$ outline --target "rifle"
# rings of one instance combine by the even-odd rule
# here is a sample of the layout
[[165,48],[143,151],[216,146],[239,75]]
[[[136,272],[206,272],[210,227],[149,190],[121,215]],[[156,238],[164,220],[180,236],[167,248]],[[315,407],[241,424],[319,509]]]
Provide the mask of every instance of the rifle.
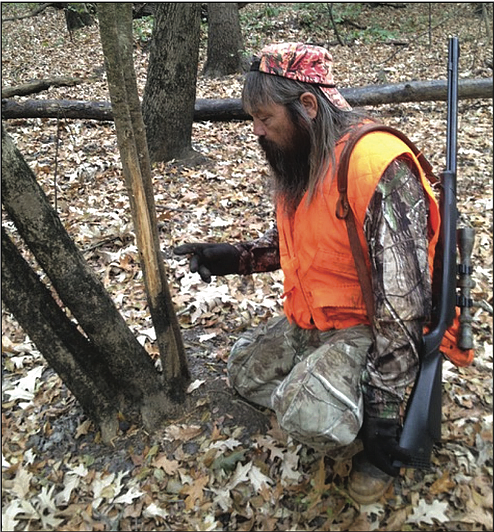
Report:
[[[441,232],[436,254],[439,262],[434,268],[433,286],[439,287],[438,295],[433,302],[433,313],[434,319],[430,332],[423,337],[421,348],[421,362],[418,376],[408,403],[403,429],[400,439],[400,446],[410,452],[410,459],[406,464],[396,460],[394,465],[398,467],[429,468],[433,445],[441,439],[441,398],[442,376],[442,355],[439,348],[445,332],[454,320],[456,304],[461,307],[459,345],[463,349],[468,349],[473,347],[469,309],[472,305],[469,290],[473,284],[470,277],[471,273],[470,258],[473,247],[473,229],[467,228],[456,230],[457,219],[456,196],[457,111],[458,101],[458,67],[459,47],[457,38],[452,36],[449,40],[448,63],[447,130],[446,166],[440,177],[441,186],[440,193]],[[457,302],[456,289],[456,253],[457,237],[462,263],[458,267],[462,294]]]

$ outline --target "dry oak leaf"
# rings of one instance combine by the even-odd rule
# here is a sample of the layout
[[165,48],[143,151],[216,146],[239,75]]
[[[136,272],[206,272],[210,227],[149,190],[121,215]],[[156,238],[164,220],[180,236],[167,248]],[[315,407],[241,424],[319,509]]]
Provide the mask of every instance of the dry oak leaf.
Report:
[[445,471],[442,476],[433,483],[428,491],[432,495],[436,495],[441,493],[450,492],[455,486],[455,482],[450,479],[448,471]]
[[493,524],[493,520],[492,509],[486,509],[481,507],[483,506],[476,504],[473,500],[468,500],[466,505],[468,512],[466,516],[462,518],[462,522],[475,524],[480,523],[486,527],[486,531],[492,529]]
[[424,499],[420,499],[418,505],[413,512],[408,518],[406,522],[409,523],[417,523],[415,524],[423,523],[433,525],[435,524],[434,520],[440,523],[449,522],[449,518],[444,514],[448,508],[448,503],[434,500],[432,504],[427,504]]
[[186,510],[192,510],[194,507],[197,499],[201,504],[203,500],[203,492],[204,488],[209,482],[209,476],[205,476],[194,480],[192,484],[185,486],[180,492],[181,495],[188,495],[185,499],[185,506]]
[[273,462],[276,457],[283,461],[283,456],[286,449],[283,449],[277,446],[277,442],[268,436],[256,436],[257,443],[255,444],[258,448],[262,448],[270,452],[270,458]]
[[259,492],[263,486],[272,484],[273,481],[268,477],[262,473],[260,469],[253,464],[248,474],[248,477],[252,484],[256,492]]
[[158,457],[152,462],[152,466],[156,468],[160,468],[164,470],[167,475],[174,475],[177,471],[179,467],[179,462],[175,460],[169,460],[164,453],[162,456]]
[[394,532],[398,530],[402,530],[402,527],[406,520],[407,516],[407,512],[406,508],[401,508],[391,514],[387,521],[386,526],[383,530]]
[[170,425],[165,431],[166,439],[173,441],[174,440],[179,440],[183,442],[188,441],[198,435],[203,431],[203,427],[196,425],[189,425],[191,426],[184,425],[180,426],[176,425]]
[[331,484],[326,484],[326,469],[324,461],[324,457],[322,457],[319,463],[318,469],[313,478],[313,488],[309,494],[307,498],[310,503],[309,509],[314,508],[321,500],[323,493],[331,487]]
[[17,470],[13,485],[13,491],[20,499],[24,499],[28,494],[30,490],[30,484],[33,477],[32,473],[31,473],[26,470],[21,466]]

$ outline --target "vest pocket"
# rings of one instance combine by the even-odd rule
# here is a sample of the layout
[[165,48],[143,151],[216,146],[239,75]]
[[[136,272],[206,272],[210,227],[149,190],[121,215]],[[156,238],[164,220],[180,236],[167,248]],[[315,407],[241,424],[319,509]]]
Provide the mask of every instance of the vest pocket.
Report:
[[345,278],[349,280],[354,280],[358,279],[353,256],[348,254],[342,254],[337,252],[318,249],[314,257],[311,268],[324,273],[330,273],[338,274],[338,277]]
[[329,307],[355,309],[363,306],[363,298],[354,261],[352,255],[342,254],[335,252],[319,249],[314,258],[312,265],[305,278],[311,288],[310,292],[311,296],[311,303],[314,308],[318,308]]

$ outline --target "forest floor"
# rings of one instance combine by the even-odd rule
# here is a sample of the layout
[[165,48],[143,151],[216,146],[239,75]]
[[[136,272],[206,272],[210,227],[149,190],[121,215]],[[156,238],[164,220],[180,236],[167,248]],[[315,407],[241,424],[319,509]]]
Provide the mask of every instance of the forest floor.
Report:
[[[152,167],[162,248],[187,351],[192,380],[183,414],[153,435],[123,421],[121,433],[111,447],[103,446],[98,432],[6,308],[2,307],[2,530],[446,530],[492,530],[493,455],[492,446],[492,99],[459,101],[458,162],[458,203],[461,221],[477,229],[474,253],[476,358],[470,367],[458,368],[444,361],[442,440],[434,449],[430,471],[404,470],[378,504],[358,506],[345,489],[352,462],[346,457],[334,460],[292,440],[280,430],[271,412],[244,401],[228,386],[225,369],[230,348],[242,332],[281,312],[282,276],[280,272],[243,277],[226,276],[207,285],[188,271],[187,260],[172,255],[172,246],[191,241],[233,241],[257,238],[275,222],[267,185],[268,171],[248,121],[194,123],[193,147],[208,159],[201,167],[174,161]],[[269,42],[295,40],[327,45],[334,56],[336,82],[342,87],[446,78],[448,36],[460,37],[460,79],[492,77],[492,20],[488,33],[482,17],[473,13],[473,3],[355,4],[334,4],[344,19],[337,28],[351,46],[337,45],[325,4],[253,4],[240,10],[246,49],[251,54]],[[159,358],[147,306],[113,123],[67,119],[4,120],[4,125],[58,211],[64,225],[104,283],[129,326],[154,359]],[[68,34],[62,12],[47,8],[40,16],[2,23],[2,88],[31,80],[73,75],[84,80],[71,88],[53,88],[29,98],[109,101],[97,25]],[[411,104],[381,105],[368,110],[409,135],[440,172],[445,160],[446,103],[420,102]],[[239,98],[242,84],[241,74],[221,79],[198,78],[197,98]],[[146,80],[148,23],[136,22],[135,66],[141,95]],[[28,10],[29,4],[2,4],[2,17]],[[202,25],[201,66],[205,59],[207,26]],[[15,228],[2,212],[2,223],[15,238]]]

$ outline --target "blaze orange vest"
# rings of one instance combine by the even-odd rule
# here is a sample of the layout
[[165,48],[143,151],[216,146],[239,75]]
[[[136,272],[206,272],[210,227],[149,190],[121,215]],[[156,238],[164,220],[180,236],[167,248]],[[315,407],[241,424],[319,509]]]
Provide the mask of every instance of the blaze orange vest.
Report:
[[[331,168],[323,181],[320,191],[316,191],[310,204],[303,198],[292,218],[288,218],[282,207],[278,207],[277,214],[281,264],[284,274],[284,310],[289,322],[295,322],[300,328],[326,330],[333,328],[340,329],[369,323],[354,260],[349,243],[345,221],[336,218],[336,203],[339,196],[336,179],[331,179]],[[414,154],[406,144],[395,136],[386,132],[371,132],[360,139],[351,154],[348,177],[348,199],[354,213],[361,243],[369,269],[370,263],[363,227],[366,210],[380,178],[392,160],[405,153],[415,162],[429,203],[429,264],[431,275],[435,248],[439,234],[440,217],[438,205],[431,187]],[[336,145],[335,156],[337,164],[344,145],[344,139]]]

